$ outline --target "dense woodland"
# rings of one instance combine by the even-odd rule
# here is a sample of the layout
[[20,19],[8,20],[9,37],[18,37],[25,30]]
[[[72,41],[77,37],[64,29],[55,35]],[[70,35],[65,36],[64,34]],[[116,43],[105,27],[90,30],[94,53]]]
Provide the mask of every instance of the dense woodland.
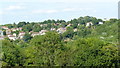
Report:
[[[2,66],[106,66],[113,67],[111,66],[119,67],[120,65],[120,58],[118,54],[118,44],[119,46],[118,39],[119,41],[118,32],[118,23],[120,20],[116,19],[112,19],[105,21],[101,20],[103,19],[98,19],[94,17],[87,16],[83,17],[79,17],[78,19],[73,19],[69,21],[66,22],[65,20],[47,20],[43,22],[19,22],[17,25],[16,23],[12,24],[7,24],[3,26],[7,26],[10,28],[14,28],[21,27],[23,28],[22,31],[27,32],[22,40],[19,39],[14,41],[7,38],[5,38],[4,40],[0,40],[2,41],[2,50],[1,55],[2,53],[2,58],[1,63],[2,61]],[[50,30],[44,35],[40,35],[33,37],[31,37],[31,36],[28,32],[32,31],[37,32],[43,29],[45,29]],[[61,27],[65,27],[67,28],[66,32],[59,34],[55,31],[50,31],[51,28],[59,28]],[[94,24],[87,27],[86,28],[86,23],[89,23],[87,22],[91,22]],[[39,24],[47,24],[47,26],[40,27]],[[66,27],[68,24],[72,24],[71,26],[67,27]],[[72,30],[77,29],[76,33]],[[14,33],[19,33],[19,31],[15,31]],[[99,22],[103,22],[103,24],[99,24]],[[56,24],[56,23],[62,25],[53,25]],[[4,34],[5,36],[5,31]]]

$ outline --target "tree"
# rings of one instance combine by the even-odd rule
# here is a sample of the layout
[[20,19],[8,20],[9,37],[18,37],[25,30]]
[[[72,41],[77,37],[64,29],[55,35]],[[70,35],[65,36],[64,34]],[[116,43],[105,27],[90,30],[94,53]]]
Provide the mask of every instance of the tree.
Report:
[[35,24],[33,27],[33,31],[36,32],[40,32],[38,31],[42,30],[42,26],[41,28],[39,24]]
[[6,35],[6,31],[3,31],[3,35]]
[[72,38],[74,36],[74,32],[72,27],[68,27],[66,33],[65,31],[62,35],[63,38]]
[[23,38],[24,41],[27,42],[32,39],[32,38],[31,34],[27,33],[26,33]]
[[26,24],[28,25],[24,25],[22,29],[23,29],[24,32],[29,32],[33,30],[33,25],[31,24]]
[[[113,44],[109,44],[105,42],[100,40],[100,39],[95,38],[91,38],[83,39],[85,38],[80,38],[76,40],[72,42],[71,42],[68,44],[66,45],[69,47],[72,54],[71,59],[74,59],[74,65],[79,66],[112,66],[110,65],[114,66],[112,60],[114,60],[114,58],[117,54],[117,47]],[[105,48],[106,47],[108,48]]]
[[6,24],[6,25],[9,29],[15,27],[11,24]]
[[27,24],[26,23],[26,22],[19,22],[17,26],[18,27],[22,27]]
[[[3,40],[2,43],[3,47],[2,45],[2,50],[3,54],[2,57],[2,61],[5,65],[6,66],[19,66],[20,62],[21,61],[23,60],[20,59],[19,52],[16,48],[15,45],[8,40]],[[4,65],[3,64],[3,66],[4,66]]]
[[[30,63],[35,64],[48,66],[52,66],[55,65],[55,57],[56,57],[58,52],[61,47],[60,36],[55,32],[47,32],[49,33],[45,33],[47,34],[43,36],[35,36],[30,42],[30,44],[34,46],[35,52],[34,50],[35,54],[33,52],[29,53],[34,56],[34,58],[30,57],[34,60]],[[33,58],[40,59],[36,61],[34,61],[35,59]]]

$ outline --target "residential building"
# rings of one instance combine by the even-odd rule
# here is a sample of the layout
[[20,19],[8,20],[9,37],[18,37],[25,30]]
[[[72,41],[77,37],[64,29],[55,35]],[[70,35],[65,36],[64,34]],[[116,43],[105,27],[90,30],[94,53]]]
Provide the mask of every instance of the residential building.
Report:
[[30,35],[33,37],[37,35],[40,35],[39,32],[34,32]]
[[21,35],[25,35],[25,32],[21,32],[20,31],[19,36]]
[[103,24],[103,22],[99,22],[98,24]]
[[7,26],[2,26],[2,28],[6,30],[9,29]]
[[72,31],[77,32],[77,28]]
[[66,30],[66,28],[61,28],[63,27],[59,28],[58,27],[57,31],[60,35],[61,34],[65,32]]
[[3,36],[3,32],[4,31],[0,30],[0,36]]
[[16,36],[12,35],[10,35],[7,37],[11,40],[16,40]]
[[38,33],[41,35],[45,35],[47,31],[48,30],[42,30]]
[[91,26],[94,24],[92,22],[88,22],[87,24],[86,22],[86,27]]
[[12,30],[11,32],[11,29],[7,29],[6,32],[6,34],[11,34]]
[[50,29],[51,31],[56,30],[55,28],[52,28]]

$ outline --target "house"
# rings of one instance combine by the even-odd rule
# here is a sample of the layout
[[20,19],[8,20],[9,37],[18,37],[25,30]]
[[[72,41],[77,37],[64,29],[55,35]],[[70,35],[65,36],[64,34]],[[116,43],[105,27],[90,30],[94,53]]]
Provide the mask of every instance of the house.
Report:
[[40,27],[43,27],[43,24],[40,24]]
[[51,31],[56,30],[55,28],[52,28],[50,29]]
[[26,32],[20,32],[18,36],[18,38],[22,39],[24,37],[25,33]]
[[86,27],[91,26],[94,24],[92,22],[88,22],[87,24],[86,22]]
[[80,24],[77,25],[80,26]]
[[0,30],[0,36],[3,36],[3,32],[4,31]]
[[10,35],[7,37],[11,40],[16,40],[16,36],[12,35]]
[[37,35],[40,35],[39,32],[34,32],[30,35],[33,37]]
[[13,33],[13,36],[17,36],[17,34],[15,33]]
[[19,39],[23,39],[23,38],[25,34],[22,34],[18,36]]
[[15,31],[17,31],[17,29],[15,28],[10,29],[14,32]]
[[5,35],[8,37],[12,35],[10,34]]
[[2,28],[6,30],[9,29],[7,26],[2,26]]
[[19,36],[21,35],[25,35],[25,32],[21,32],[20,31]]
[[7,29],[6,32],[6,34],[11,34],[12,30],[11,32],[11,29]]
[[63,27],[59,28],[58,27],[57,31],[60,35],[61,34],[65,32],[66,30],[66,28],[61,28]]
[[69,27],[73,25],[72,24],[69,24],[65,27]]
[[99,22],[98,24],[103,24],[103,22]]
[[47,31],[48,30],[42,30],[38,33],[41,35],[45,35]]
[[20,32],[22,29],[22,27],[19,27]]
[[79,31],[77,29],[77,28],[72,31],[76,32]]
[[46,26],[48,25],[46,24],[40,24],[41,27]]

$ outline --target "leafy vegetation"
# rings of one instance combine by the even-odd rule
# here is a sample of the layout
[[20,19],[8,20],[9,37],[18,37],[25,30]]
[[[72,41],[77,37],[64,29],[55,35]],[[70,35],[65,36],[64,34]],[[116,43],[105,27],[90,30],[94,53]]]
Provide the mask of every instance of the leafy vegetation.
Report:
[[[119,50],[118,49],[118,25],[119,20],[115,19],[111,19],[107,21],[104,21],[100,19],[94,18],[96,17],[84,16],[86,17],[81,17],[77,19],[73,19],[73,20],[67,22],[63,20],[56,20],[58,21],[52,20],[47,20],[43,22],[36,22],[38,23],[32,22],[33,23],[25,22],[21,22],[17,24],[10,24],[4,26],[9,26],[9,28],[23,27],[22,31],[26,32],[26,33],[23,38],[24,39],[19,40],[19,39],[14,41],[12,40],[7,39],[1,40],[2,42],[2,66],[92,66],[106,66],[113,67],[111,66],[118,67],[119,67],[120,63],[120,58],[118,54]],[[43,29],[45,29],[49,30],[45,35],[38,35],[34,37],[30,36],[32,35],[28,33],[31,31],[38,32]],[[66,31],[63,33],[58,34],[55,30],[53,31],[50,30],[52,28],[56,28],[57,29],[61,27],[66,27]],[[94,24],[87,27],[86,28],[86,24],[89,22],[91,22]],[[105,24],[99,24],[99,22],[103,22]],[[71,26],[67,26],[70,24],[72,24]],[[39,26],[42,24],[44,26]],[[4,34],[5,35],[6,35],[5,31]],[[45,25],[46,23],[47,25],[47,26]],[[19,32],[20,31],[16,32],[19,33]],[[76,31],[74,30],[77,29]]]

